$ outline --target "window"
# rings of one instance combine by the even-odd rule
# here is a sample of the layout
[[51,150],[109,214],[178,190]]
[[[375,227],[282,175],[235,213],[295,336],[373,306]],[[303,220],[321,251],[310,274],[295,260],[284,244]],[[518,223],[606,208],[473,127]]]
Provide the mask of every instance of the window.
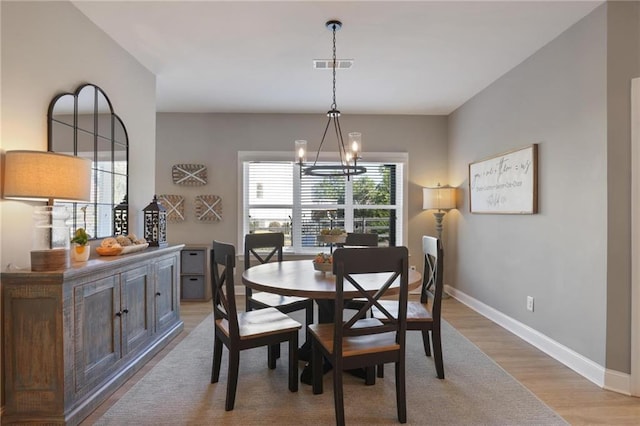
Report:
[[[245,216],[238,241],[243,241],[244,234],[259,232],[284,232],[288,251],[298,253],[314,253],[320,251],[327,251],[331,248],[317,241],[317,237],[323,229],[342,228],[349,232],[378,233],[380,246],[403,245],[403,187],[406,159],[403,155],[394,154],[393,161],[376,162],[370,161],[361,163],[368,169],[365,174],[354,176],[349,180],[343,177],[300,176],[299,167],[290,161],[284,161],[273,155],[265,159],[258,153],[240,153],[243,193],[241,210]],[[390,157],[380,153],[381,158]]]

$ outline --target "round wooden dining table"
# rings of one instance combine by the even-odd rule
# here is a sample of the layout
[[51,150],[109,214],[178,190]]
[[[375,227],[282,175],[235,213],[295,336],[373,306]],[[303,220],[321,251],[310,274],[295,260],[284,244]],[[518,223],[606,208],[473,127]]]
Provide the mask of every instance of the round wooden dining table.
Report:
[[[335,299],[335,276],[330,273],[321,272],[314,269],[312,260],[298,260],[294,261],[273,262],[257,265],[245,270],[242,275],[242,282],[252,289],[287,296],[296,296],[317,299]],[[374,294],[386,281],[392,273],[377,273],[375,274],[359,274],[358,279],[360,285]],[[421,274],[415,270],[409,270],[408,280],[410,290],[419,287],[421,283]],[[357,290],[345,280],[344,287],[344,298],[350,298],[362,297]],[[395,280],[386,294],[390,295],[399,293],[399,279]]]

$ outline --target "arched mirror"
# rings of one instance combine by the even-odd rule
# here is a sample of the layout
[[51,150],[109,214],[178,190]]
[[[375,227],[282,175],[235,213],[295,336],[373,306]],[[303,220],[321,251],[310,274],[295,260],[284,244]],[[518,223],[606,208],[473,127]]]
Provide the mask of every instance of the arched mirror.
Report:
[[[48,150],[86,158],[92,160],[92,181],[91,200],[87,203],[71,203],[55,201],[55,205],[66,205],[71,215],[70,226],[74,229],[81,227],[85,228],[92,238],[102,238],[119,234],[126,234],[128,230],[126,204],[121,203],[126,199],[128,191],[128,137],[126,129],[122,121],[114,112],[110,101],[104,92],[98,86],[91,84],[83,84],[73,93],[65,93],[56,96],[50,104],[48,114]],[[117,215],[113,212],[117,205],[119,210]],[[123,214],[122,205],[126,206]]]

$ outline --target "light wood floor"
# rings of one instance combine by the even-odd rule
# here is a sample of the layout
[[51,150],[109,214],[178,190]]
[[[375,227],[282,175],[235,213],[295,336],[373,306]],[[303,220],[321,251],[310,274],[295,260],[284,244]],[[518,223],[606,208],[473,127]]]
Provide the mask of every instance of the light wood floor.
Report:
[[[629,397],[602,389],[499,326],[478,314],[452,298],[443,300],[443,317],[462,334],[476,345],[496,362],[572,425],[589,425],[600,424],[605,425],[640,424],[640,398]],[[211,302],[188,302],[181,305],[181,313],[185,326],[185,330],[115,393],[81,424],[90,425],[98,419],[211,312]],[[446,375],[446,354],[444,354],[445,368]]]

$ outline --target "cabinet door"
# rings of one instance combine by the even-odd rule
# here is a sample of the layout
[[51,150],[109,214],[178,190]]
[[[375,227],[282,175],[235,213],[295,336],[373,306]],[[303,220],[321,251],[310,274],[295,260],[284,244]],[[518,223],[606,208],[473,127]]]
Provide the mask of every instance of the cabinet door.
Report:
[[26,277],[22,281],[24,285],[12,285],[9,279],[2,282],[3,322],[3,342],[2,346],[3,364],[3,406],[5,415],[23,415],[27,418],[34,413],[59,410],[64,401],[64,348],[59,343],[63,337],[62,293],[55,285],[43,285]]
[[178,281],[177,256],[174,256],[159,260],[156,264],[156,282],[155,299],[156,321],[156,331],[160,332],[172,324],[176,322],[179,317],[179,300],[177,279]]
[[121,304],[123,327],[123,356],[148,342],[153,332],[152,311],[152,297],[153,291],[150,270],[149,266],[143,266],[121,273]]
[[115,364],[121,357],[121,317],[118,315],[120,311],[120,288],[117,276],[110,276],[74,288],[75,314],[74,330],[76,346],[76,355],[75,368],[76,374],[75,391],[79,392],[84,388],[100,380],[113,370]]

